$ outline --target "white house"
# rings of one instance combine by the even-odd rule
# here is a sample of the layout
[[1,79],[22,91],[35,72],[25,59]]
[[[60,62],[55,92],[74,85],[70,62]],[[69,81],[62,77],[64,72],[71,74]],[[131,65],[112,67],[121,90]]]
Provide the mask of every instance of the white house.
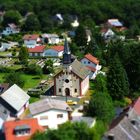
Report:
[[2,35],[6,35],[6,36],[11,34],[15,34],[20,32],[20,29],[13,23],[9,24],[8,25],[4,30],[3,29]]
[[74,27],[78,27],[79,25],[78,19],[75,19],[72,23],[71,21],[71,26]]
[[34,48],[35,46],[39,46],[41,42],[41,40],[38,34],[34,34],[32,35],[24,35],[23,39],[24,41],[24,45],[28,47],[26,48]]
[[113,29],[107,29],[105,28],[101,30],[101,36],[106,40],[111,39],[115,37],[115,33],[111,30]]
[[33,118],[37,118],[38,120],[39,125],[40,125],[47,129],[48,128],[53,129],[57,129],[60,124],[64,123],[69,120],[71,119],[71,111],[72,111],[70,107],[67,105],[65,101],[58,100],[52,99],[45,99],[41,100],[37,102],[30,104],[29,107],[30,112]]
[[84,58],[81,59],[81,63],[87,67],[91,72],[89,76],[91,80],[92,79],[96,79],[95,78],[98,72],[101,68],[101,66],[99,64],[99,60],[95,57],[90,54],[86,54],[84,57]]
[[43,34],[42,37],[45,43],[46,42],[49,44],[56,44],[60,43],[60,40],[58,35],[56,34]]
[[0,48],[1,53],[3,51],[7,51],[5,50],[12,49],[10,48],[18,45],[18,43],[16,42],[2,42]]
[[53,46],[50,48],[45,50],[44,55],[44,56],[55,57],[61,57],[63,55],[64,47],[65,46]]
[[7,120],[14,119],[16,117],[20,117],[26,109],[27,108],[29,104],[29,100],[30,96],[27,94],[19,87],[15,84],[9,88],[0,95],[0,121],[2,125],[3,123],[3,122]]

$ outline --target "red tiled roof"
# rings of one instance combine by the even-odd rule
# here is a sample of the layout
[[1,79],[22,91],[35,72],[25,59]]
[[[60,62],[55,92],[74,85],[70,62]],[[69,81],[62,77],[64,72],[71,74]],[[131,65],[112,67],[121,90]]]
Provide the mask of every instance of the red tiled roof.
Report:
[[52,46],[51,49],[53,49],[57,51],[63,51],[64,50],[64,46]]
[[90,61],[96,64],[99,64],[99,60],[95,57],[90,54],[86,54],[85,57],[86,58]]
[[140,97],[139,97],[134,104],[133,107],[137,114],[140,115]]
[[[21,120],[8,121],[4,123],[4,131],[6,140],[27,140],[37,131],[42,131],[44,130],[38,123],[37,119],[33,118],[29,119]],[[15,128],[19,126],[23,126],[21,125],[28,125],[30,128],[30,134],[28,135],[21,136],[17,136],[13,133]]]
[[93,72],[97,71],[96,70],[96,68],[90,66],[86,66],[87,68]]
[[44,52],[45,48],[45,46],[37,46],[33,48],[28,48],[28,52],[31,53],[38,53],[36,52],[40,53]]
[[38,34],[34,34],[32,35],[24,35],[23,39],[26,40],[37,40],[38,37],[39,39],[39,35]]

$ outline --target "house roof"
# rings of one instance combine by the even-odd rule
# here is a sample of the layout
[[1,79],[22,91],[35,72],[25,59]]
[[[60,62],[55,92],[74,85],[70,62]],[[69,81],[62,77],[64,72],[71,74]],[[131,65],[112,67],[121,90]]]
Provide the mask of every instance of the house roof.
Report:
[[39,35],[37,34],[30,35],[28,34],[26,35],[24,35],[23,40],[37,40],[39,37]]
[[0,94],[6,91],[9,87],[9,83],[4,83],[0,84]]
[[72,71],[82,79],[84,79],[88,76],[90,72],[82,63],[77,60],[75,60],[74,62],[73,60],[72,67]]
[[33,48],[28,48],[29,53],[38,53],[36,52],[40,53],[44,52],[45,48],[45,46],[36,46]]
[[37,102],[30,104],[29,107],[31,114],[34,115],[45,112],[46,111],[52,110],[55,109],[59,110],[68,111],[68,110],[71,111],[71,108],[67,105],[65,101],[58,100],[54,99],[45,99],[41,100]]
[[[27,140],[37,131],[43,131],[43,129],[38,123],[37,119],[33,118],[29,119],[19,120],[9,121],[8,121],[4,123],[4,128],[5,136],[6,140]],[[18,129],[19,130],[23,129],[22,128],[26,129],[26,128],[30,129],[30,134],[28,135],[20,136],[20,137],[15,135],[14,131]]]
[[19,111],[29,99],[30,97],[29,95],[25,93],[22,89],[15,84],[12,86],[7,90],[3,93],[2,93],[0,97],[11,106],[17,111]]
[[42,37],[45,38],[58,38],[60,37],[56,34],[43,34]]
[[99,60],[95,57],[93,56],[89,53],[90,54],[87,54],[83,57],[85,58],[92,62],[96,64],[99,64]]
[[64,46],[52,46],[51,49],[52,49],[59,52],[60,51],[64,51]]
[[113,26],[118,27],[119,27],[123,26],[121,22],[117,19],[108,19],[108,23]]
[[137,114],[140,115],[140,96],[134,103],[132,106],[132,110],[133,108]]

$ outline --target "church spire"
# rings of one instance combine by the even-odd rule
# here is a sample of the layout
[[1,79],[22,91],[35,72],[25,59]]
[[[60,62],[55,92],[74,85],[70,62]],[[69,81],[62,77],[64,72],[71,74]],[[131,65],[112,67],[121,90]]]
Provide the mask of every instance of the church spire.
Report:
[[71,54],[68,43],[66,37],[65,40],[64,47],[63,60],[63,64],[70,64],[71,62]]

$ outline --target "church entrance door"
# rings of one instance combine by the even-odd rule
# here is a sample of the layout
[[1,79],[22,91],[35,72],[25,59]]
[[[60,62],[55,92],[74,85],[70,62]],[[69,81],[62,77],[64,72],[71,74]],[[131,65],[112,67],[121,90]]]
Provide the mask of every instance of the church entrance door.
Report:
[[65,94],[66,96],[70,96],[70,89],[68,88],[65,89]]

